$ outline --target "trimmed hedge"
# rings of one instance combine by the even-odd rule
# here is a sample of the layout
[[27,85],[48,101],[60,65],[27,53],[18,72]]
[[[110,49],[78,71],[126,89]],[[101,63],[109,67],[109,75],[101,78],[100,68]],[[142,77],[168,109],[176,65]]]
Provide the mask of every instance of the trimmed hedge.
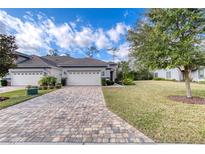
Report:
[[168,79],[157,77],[155,78],[153,78],[153,80],[157,80],[166,81],[178,81],[175,79]]
[[8,84],[7,80],[1,80],[1,86],[7,86]]
[[153,80],[167,80],[164,78],[158,77],[154,77],[156,78],[153,78]]
[[123,79],[122,83],[124,84],[122,85],[135,85],[135,84],[131,78],[127,78]]
[[106,86],[106,79],[104,78],[101,79],[101,84],[102,86]]
[[106,80],[106,85],[109,85],[107,86],[112,85],[114,84],[114,82],[110,80]]

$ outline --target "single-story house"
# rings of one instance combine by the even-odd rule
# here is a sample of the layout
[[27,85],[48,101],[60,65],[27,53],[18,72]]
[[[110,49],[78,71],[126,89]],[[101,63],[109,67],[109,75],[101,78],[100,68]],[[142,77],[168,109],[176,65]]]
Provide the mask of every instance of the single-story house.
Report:
[[91,58],[75,58],[68,56],[44,56],[42,57],[34,55],[28,55],[21,53],[17,52],[18,57],[16,61],[17,67],[9,70],[9,75],[6,77],[10,79],[10,83],[12,86],[31,85],[38,85],[38,81],[44,76],[53,76],[57,78],[58,82],[60,82],[62,78],[66,78],[66,85],[101,85],[101,79],[106,78],[114,81],[116,77],[116,70],[117,64],[112,62],[105,62],[97,59]]
[[[168,79],[174,79],[178,81],[182,81],[183,79],[183,75],[181,71],[177,68],[172,68],[174,69],[165,69],[155,70],[154,73],[154,77],[158,77]],[[200,81],[204,81],[205,79],[205,69],[204,67],[200,67],[200,68],[195,70],[190,73],[190,77],[192,80],[193,81],[199,82]]]

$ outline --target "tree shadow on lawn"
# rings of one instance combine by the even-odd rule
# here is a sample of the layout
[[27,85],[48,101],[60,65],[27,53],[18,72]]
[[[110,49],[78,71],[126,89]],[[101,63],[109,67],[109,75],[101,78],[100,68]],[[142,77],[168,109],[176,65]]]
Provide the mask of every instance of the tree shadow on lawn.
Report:
[[172,96],[168,96],[169,99],[174,101],[190,104],[196,104],[205,105],[205,98],[197,97],[195,97],[189,98],[185,96],[180,96],[174,95]]

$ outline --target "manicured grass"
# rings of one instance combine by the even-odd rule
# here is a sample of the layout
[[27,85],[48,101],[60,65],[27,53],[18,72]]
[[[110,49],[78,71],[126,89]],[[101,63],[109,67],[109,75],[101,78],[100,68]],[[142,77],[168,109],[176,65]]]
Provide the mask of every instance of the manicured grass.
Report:
[[54,90],[55,89],[43,90],[39,90],[39,94],[36,96],[27,96],[26,94],[26,90],[24,89],[20,90],[17,90],[9,92],[3,93],[0,94],[0,96],[8,97],[10,98],[4,101],[0,102],[0,109],[1,109],[17,104],[25,101],[38,96],[45,94]]
[[[123,88],[104,87],[103,89],[104,95],[108,108],[115,113],[149,137],[157,142],[174,143],[205,143],[205,105],[200,105],[186,104],[169,100],[166,96],[173,95],[185,95],[185,88],[184,83],[180,82],[164,81],[138,81],[135,86],[127,86]],[[194,96],[205,97],[205,84],[200,84],[192,83],[193,94]]]

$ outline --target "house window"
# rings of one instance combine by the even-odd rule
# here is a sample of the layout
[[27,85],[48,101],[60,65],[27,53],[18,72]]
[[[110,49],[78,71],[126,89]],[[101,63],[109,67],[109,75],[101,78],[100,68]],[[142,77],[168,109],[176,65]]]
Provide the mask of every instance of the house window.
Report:
[[157,78],[158,77],[158,73],[154,73],[154,77]]
[[166,72],[166,78],[169,79],[171,78],[171,71],[167,71],[169,72]]
[[198,74],[199,72],[199,79],[203,79],[204,77],[204,69],[199,69]]

